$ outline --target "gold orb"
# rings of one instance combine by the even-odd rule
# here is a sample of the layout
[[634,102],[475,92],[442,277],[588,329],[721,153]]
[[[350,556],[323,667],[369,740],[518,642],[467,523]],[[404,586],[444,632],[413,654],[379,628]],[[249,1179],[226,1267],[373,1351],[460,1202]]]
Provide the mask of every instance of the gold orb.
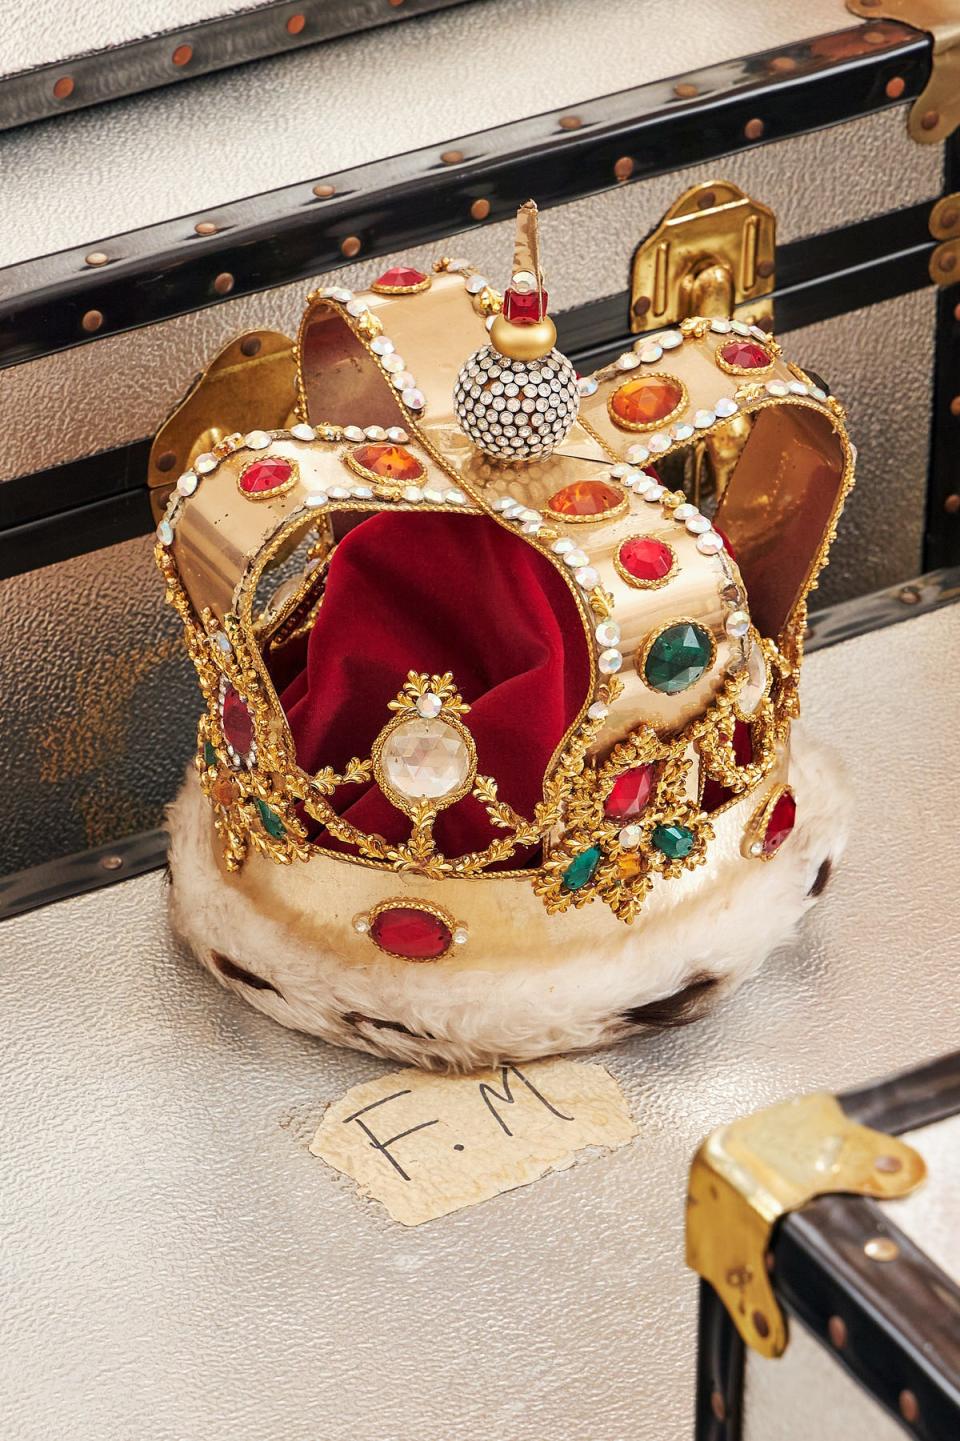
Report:
[[539,321],[523,325],[516,325],[507,320],[502,314],[497,314],[490,330],[490,339],[495,348],[503,355],[511,359],[527,362],[539,359],[549,354],[556,344],[557,332],[552,319],[545,317]]

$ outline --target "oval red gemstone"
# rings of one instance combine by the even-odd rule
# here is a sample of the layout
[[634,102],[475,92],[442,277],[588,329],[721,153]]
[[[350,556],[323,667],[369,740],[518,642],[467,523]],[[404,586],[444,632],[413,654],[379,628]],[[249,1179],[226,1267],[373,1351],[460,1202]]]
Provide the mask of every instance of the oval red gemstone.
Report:
[[364,470],[381,478],[409,481],[420,480],[425,474],[425,467],[411,452],[401,445],[389,443],[363,445],[351,452],[353,461]]
[[386,952],[411,960],[433,960],[445,954],[452,942],[451,929],[439,916],[412,906],[395,906],[379,911],[370,926],[369,935],[378,947]]
[[629,579],[640,584],[653,584],[666,578],[673,568],[675,560],[674,553],[668,545],[648,536],[631,537],[622,543],[618,552],[618,564]]
[[280,457],[269,457],[253,462],[243,471],[239,479],[239,487],[246,494],[261,494],[274,490],[288,482],[293,472],[290,462]]
[[764,855],[770,856],[777,852],[793,830],[796,820],[796,800],[791,790],[784,790],[776,802],[770,814],[762,843]]
[[[732,799],[735,792],[718,780],[709,776],[705,779],[701,801],[701,808],[706,814],[711,814]],[[744,767],[752,763],[754,757],[752,729],[750,725],[738,719],[735,723],[732,744],[735,759],[738,766]]]
[[624,493],[617,487],[601,480],[587,479],[570,484],[555,493],[548,501],[548,508],[559,515],[584,516],[600,515],[615,509],[623,503]]
[[390,268],[373,283],[373,289],[396,290],[419,288],[428,278],[426,274],[414,268],[398,266]]
[[604,805],[604,813],[607,818],[619,822],[632,820],[643,812],[652,798],[656,784],[658,769],[656,763],[648,763],[627,771],[618,777]]
[[246,705],[233,686],[228,684],[224,692],[221,709],[222,727],[225,738],[240,757],[245,758],[251,751],[254,738],[253,720]]
[[765,368],[771,364],[772,358],[763,346],[754,341],[746,340],[734,340],[727,343],[720,348],[719,354],[726,364],[745,370]]

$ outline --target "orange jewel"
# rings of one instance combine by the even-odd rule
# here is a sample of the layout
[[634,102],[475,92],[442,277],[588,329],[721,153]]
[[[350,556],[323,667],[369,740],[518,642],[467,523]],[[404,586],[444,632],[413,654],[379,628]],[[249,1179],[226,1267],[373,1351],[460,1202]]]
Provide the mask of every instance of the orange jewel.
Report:
[[680,383],[669,378],[650,375],[635,377],[620,386],[610,400],[610,408],[614,418],[624,423],[627,427],[648,428],[656,426],[676,411],[683,401],[684,393]]
[[569,484],[550,497],[547,507],[556,514],[579,518],[590,518],[608,513],[622,505],[625,494],[618,487],[597,479],[588,479]]
[[369,475],[382,479],[409,482],[421,480],[426,473],[423,464],[406,448],[397,444],[369,444],[354,449],[350,454],[350,460],[355,468]]

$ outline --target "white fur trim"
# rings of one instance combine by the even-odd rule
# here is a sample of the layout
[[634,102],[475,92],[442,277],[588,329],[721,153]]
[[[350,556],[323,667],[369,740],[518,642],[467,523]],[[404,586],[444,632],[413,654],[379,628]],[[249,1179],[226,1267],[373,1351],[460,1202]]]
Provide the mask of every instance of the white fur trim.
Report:
[[[317,926],[297,925],[298,892],[317,863],[280,867],[263,857],[252,857],[238,874],[228,875],[219,860],[210,810],[192,770],[169,814],[173,926],[220,982],[281,1023],[343,1045],[431,1068],[465,1069],[608,1044],[633,1030],[624,1013],[675,994],[700,977],[716,978],[710,999],[731,993],[788,936],[813,901],[808,894],[824,859],[837,860],[844,849],[849,797],[838,763],[831,753],[793,726],[789,777],[798,799],[798,824],[780,853],[769,863],[741,858],[739,846],[746,811],[739,805],[719,817],[706,866],[653,890],[638,921],[627,927],[599,903],[549,919],[525,880],[498,891],[497,962],[470,947],[457,960],[418,965],[385,957],[370,942],[369,959],[343,961]],[[262,989],[225,977],[212,959],[217,952],[276,989]],[[486,895],[510,881],[437,882],[432,895],[447,897],[444,887],[481,887]],[[344,861],[323,861],[339,875],[360,870]],[[529,943],[511,954],[511,927]],[[528,950],[531,933],[544,938],[534,960]],[[270,892],[263,889],[264,867],[269,867]]]

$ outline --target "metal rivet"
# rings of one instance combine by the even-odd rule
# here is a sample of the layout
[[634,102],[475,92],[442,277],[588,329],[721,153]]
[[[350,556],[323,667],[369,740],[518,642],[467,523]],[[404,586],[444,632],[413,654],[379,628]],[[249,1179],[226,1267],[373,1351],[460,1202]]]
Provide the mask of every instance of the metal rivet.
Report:
[[305,27],[306,23],[306,17],[300,12],[289,17],[286,22],[286,30],[291,35],[297,35],[301,33]]
[[695,97],[699,94],[699,90],[698,86],[690,82],[679,82],[673,86],[673,92],[676,97],[682,99],[691,99]]
[[711,1392],[710,1401],[711,1411],[716,1420],[721,1423],[725,1422],[727,1417],[727,1410],[724,1396],[720,1391],[715,1389]]
[[955,321],[960,322],[960,302],[954,308],[953,316]]
[[953,493],[947,496],[944,502],[944,509],[947,514],[955,515],[960,511],[960,494]]
[[866,44],[875,45],[885,45],[887,37],[884,32],[876,30],[865,30],[862,35],[862,39]]
[[217,275],[213,283],[213,287],[216,293],[222,295],[230,293],[234,287],[235,282],[234,277],[230,272],[223,272]]
[[958,395],[953,397],[950,403],[950,413],[955,416],[960,416],[960,395]]
[[864,1246],[864,1253],[869,1259],[880,1262],[888,1262],[898,1259],[900,1252],[899,1247],[895,1241],[888,1237],[877,1236],[869,1239]]
[[632,312],[636,317],[640,317],[646,314],[650,308],[651,304],[651,297],[644,296],[640,296],[632,303]]
[[885,92],[888,98],[893,99],[899,99],[903,94],[906,87],[906,83],[904,78],[900,76],[893,76],[887,83],[885,87]]
[[53,85],[52,90],[53,96],[58,100],[63,100],[68,98],[73,94],[75,87],[75,82],[71,76],[67,75],[58,78]]
[[397,8],[404,3],[404,0],[389,0],[389,3],[392,7]]
[[[873,1167],[879,1172],[886,1174],[895,1174],[902,1170],[903,1165],[902,1160],[898,1157],[890,1155],[881,1155],[876,1160]],[[909,589],[904,586],[904,590]]]
[[790,56],[776,56],[770,63],[770,69],[775,72],[780,73],[791,73],[797,69],[797,63],[796,59]]
[[205,221],[195,223],[194,229],[196,234],[202,236],[208,236],[217,233],[217,226],[213,222]]
[[580,128],[583,124],[581,117],[574,115],[563,115],[558,122],[560,128],[566,130],[575,130]]
[[765,129],[765,125],[762,119],[756,117],[749,120],[744,127],[744,135],[747,140],[758,140],[763,136]]
[[247,336],[242,341],[240,347],[241,353],[246,356],[251,357],[259,353],[262,342],[257,336]]
[[178,67],[183,67],[190,63],[193,56],[193,47],[185,43],[176,47],[173,52],[171,58],[174,65]]
[[937,110],[931,109],[924,114],[920,119],[920,127],[925,131],[931,131],[937,128],[940,122],[940,115]]
[[121,856],[114,854],[103,856],[99,863],[102,868],[108,871],[113,871],[121,868],[123,864],[123,860]]
[[768,278],[774,274],[775,265],[773,261],[769,259],[765,259],[757,262],[757,274],[762,278]]
[[908,1389],[904,1389],[899,1394],[898,1403],[900,1412],[904,1420],[911,1424],[915,1423],[918,1419],[920,1414],[919,1404],[916,1395]]
[[848,1337],[848,1332],[846,1324],[841,1317],[834,1315],[829,1318],[827,1328],[830,1341],[836,1349],[841,1350],[845,1347]]
[[461,163],[464,159],[464,153],[459,150],[450,150],[441,153],[440,158],[443,164],[451,165]]
[[946,229],[952,229],[957,226],[960,216],[960,210],[953,208],[948,208],[941,213],[939,220],[939,225]]
[[83,315],[81,323],[83,330],[89,333],[93,333],[101,327],[104,318],[102,312],[92,308]]
[[616,161],[613,168],[615,177],[621,183],[629,179],[633,174],[635,167],[635,162],[630,156],[623,156]]
[[103,266],[109,262],[109,257],[105,252],[96,251],[89,254],[85,257],[85,262],[88,266],[95,267]]
[[159,472],[166,472],[174,468],[177,459],[175,451],[165,451],[156,458],[155,467]]
[[950,273],[955,269],[957,261],[956,254],[949,252],[942,255],[938,258],[938,265],[940,270],[946,273]]
[[479,221],[486,219],[489,215],[491,206],[489,200],[484,198],[474,200],[470,207],[470,213],[473,219]]
[[313,193],[317,198],[324,199],[332,197],[336,192],[334,186],[329,184],[318,184],[313,187]]
[[760,1337],[765,1339],[770,1333],[770,1328],[769,1323],[763,1313],[756,1309],[752,1315],[752,1319],[755,1330]]
[[696,201],[698,208],[705,209],[712,207],[716,204],[716,193],[711,189],[698,193]]
[[[898,598],[901,603],[908,605],[918,604],[922,598],[920,591],[915,585],[905,585],[898,591]],[[875,1169],[882,1172],[892,1172],[900,1169],[900,1164],[894,1157],[881,1157],[875,1164]]]
[[347,237],[341,242],[340,249],[342,254],[347,258],[355,257],[359,252],[361,248],[361,240],[356,236],[351,235]]

